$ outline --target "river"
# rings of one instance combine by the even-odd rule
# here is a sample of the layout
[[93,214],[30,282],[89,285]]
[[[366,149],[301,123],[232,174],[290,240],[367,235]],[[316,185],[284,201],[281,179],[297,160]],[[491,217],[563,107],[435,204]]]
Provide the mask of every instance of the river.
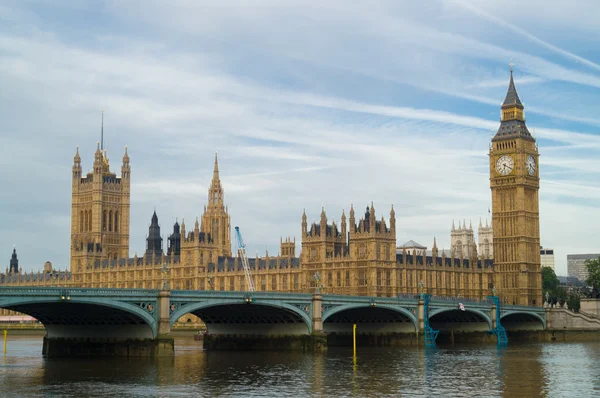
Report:
[[326,354],[308,354],[296,352],[214,352],[202,350],[201,343],[189,338],[176,339],[176,354],[174,358],[148,359],[101,358],[59,359],[44,359],[41,355],[42,341],[40,337],[11,336],[8,342],[8,351],[0,361],[0,397],[55,396],[84,397],[177,397],[196,396],[267,397],[342,396],[369,397],[400,396],[428,397],[433,396],[479,397],[484,396],[530,397],[545,396],[557,397],[568,396],[589,397],[600,396],[600,342],[572,343],[510,343],[502,349],[492,345],[463,345],[425,350],[417,348],[375,348],[359,347],[355,364],[351,348],[330,348]]

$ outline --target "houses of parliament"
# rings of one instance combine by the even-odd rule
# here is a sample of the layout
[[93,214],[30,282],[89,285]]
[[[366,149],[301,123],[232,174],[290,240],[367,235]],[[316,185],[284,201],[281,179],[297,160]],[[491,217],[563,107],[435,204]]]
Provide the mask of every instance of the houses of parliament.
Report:
[[[279,255],[250,258],[249,263],[256,288],[261,291],[314,292],[317,284],[323,293],[355,295],[388,296],[426,292],[436,296],[456,296],[480,300],[490,295],[493,288],[504,303],[524,305],[541,305],[540,241],[538,196],[539,182],[538,148],[525,123],[524,108],[515,88],[511,69],[508,91],[501,107],[500,125],[490,144],[489,164],[492,201],[493,259],[488,248],[485,253],[479,253],[475,244],[467,250],[439,251],[434,238],[430,255],[425,251],[398,249],[396,242],[397,228],[394,208],[386,209],[387,218],[376,212],[373,204],[357,209],[351,206],[348,215],[342,212],[339,225],[329,220],[325,209],[321,209],[318,221],[309,223],[305,211],[301,216],[301,251],[297,257],[295,238],[281,238]],[[167,241],[163,242],[156,212],[152,215],[144,255],[129,257],[130,199],[132,173],[127,148],[122,158],[120,176],[111,166],[106,152],[99,144],[94,156],[92,171],[84,175],[78,150],[74,156],[72,170],[72,191],[70,271],[56,272],[49,268],[40,273],[22,273],[14,250],[8,272],[0,276],[0,285],[53,285],[104,288],[162,288],[165,275],[170,289],[217,290],[246,290],[241,258],[232,254],[231,223],[219,174],[219,163],[215,155],[213,174],[204,213],[190,225],[175,223]]]

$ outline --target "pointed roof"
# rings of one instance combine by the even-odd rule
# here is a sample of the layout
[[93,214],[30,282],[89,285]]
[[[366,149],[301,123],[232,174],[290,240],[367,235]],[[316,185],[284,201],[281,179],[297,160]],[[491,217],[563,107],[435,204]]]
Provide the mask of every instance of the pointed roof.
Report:
[[412,240],[409,240],[402,245],[397,247],[398,249],[413,248],[422,249],[426,249],[426,247]]
[[157,215],[155,209],[152,216],[151,223],[153,225],[158,225],[158,220]]
[[[497,132],[493,138],[492,142],[508,139],[520,138],[529,141],[536,141],[528,130],[522,114],[517,117],[513,116],[507,119],[502,117],[501,123]],[[512,67],[511,67],[509,87],[504,102],[501,107],[503,110],[507,108],[510,115],[510,108],[517,108],[524,111],[524,107],[517,94],[514,82]],[[514,112],[517,114],[520,112]]]
[[517,107],[523,109],[524,107],[517,93],[514,82],[513,75],[513,70],[511,66],[510,73],[510,80],[508,90],[504,101],[501,108]]

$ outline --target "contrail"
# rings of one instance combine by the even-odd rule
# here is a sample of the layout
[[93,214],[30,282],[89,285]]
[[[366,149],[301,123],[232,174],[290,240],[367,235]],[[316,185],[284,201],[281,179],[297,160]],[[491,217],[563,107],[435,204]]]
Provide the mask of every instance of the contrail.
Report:
[[565,50],[545,41],[530,33],[497,17],[492,15],[461,0],[449,0],[458,5],[484,17],[519,34],[538,44],[566,57],[586,65],[596,70],[600,70],[600,64],[595,63],[587,59]]

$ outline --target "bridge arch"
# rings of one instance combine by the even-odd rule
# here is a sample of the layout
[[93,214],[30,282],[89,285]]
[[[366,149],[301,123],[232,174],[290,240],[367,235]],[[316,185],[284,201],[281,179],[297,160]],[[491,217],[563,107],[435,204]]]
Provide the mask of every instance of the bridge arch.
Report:
[[539,313],[523,311],[508,311],[501,314],[501,323],[508,331],[521,330],[544,330],[546,327],[546,319],[541,315]]
[[8,309],[27,314],[35,318],[44,325],[49,338],[150,338],[157,338],[157,322],[154,314],[159,313],[154,302],[143,308],[130,303],[99,297],[92,298],[72,296],[64,299],[57,297],[13,297],[0,298],[0,308]]
[[211,300],[183,305],[171,313],[170,320],[172,326],[181,316],[190,313],[196,315],[205,323],[210,334],[246,334],[269,335],[306,335],[312,333],[312,320],[309,315],[311,307],[307,304],[302,308],[283,302],[263,301],[259,300],[251,303],[246,303],[238,301],[215,301]]
[[442,331],[455,330],[465,332],[487,331],[492,329],[492,321],[490,316],[483,311],[467,307],[464,311],[456,308],[439,308],[431,310],[429,314],[429,321],[432,328]]
[[361,303],[359,304],[346,304],[333,307],[323,312],[323,323],[330,321],[337,315],[339,316],[341,313],[356,310],[367,309],[371,311],[378,311],[380,314],[386,312],[399,315],[406,320],[410,321],[415,329],[412,331],[416,331],[418,326],[418,321],[415,314],[414,314],[409,310],[403,307],[385,304],[378,304],[374,307],[369,303]]

